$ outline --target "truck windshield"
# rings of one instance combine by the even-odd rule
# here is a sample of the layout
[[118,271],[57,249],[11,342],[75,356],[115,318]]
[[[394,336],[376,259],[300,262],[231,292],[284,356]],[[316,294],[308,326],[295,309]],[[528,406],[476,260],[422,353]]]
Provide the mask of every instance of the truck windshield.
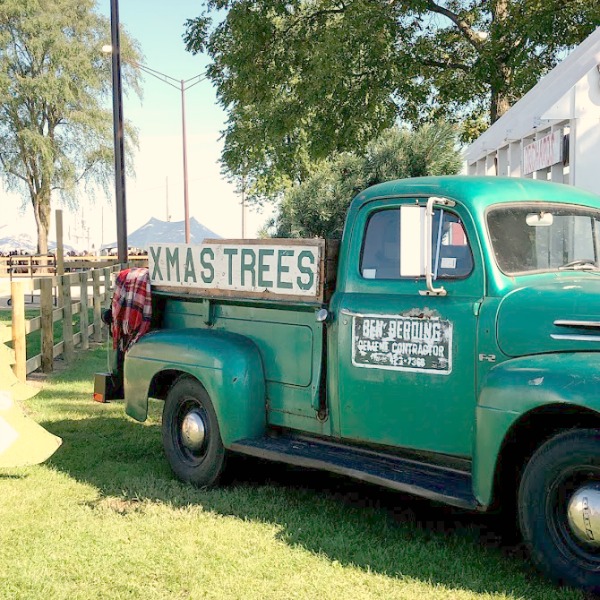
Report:
[[493,208],[488,212],[487,219],[489,233],[498,267],[505,273],[511,275],[524,273],[569,270],[599,270],[599,239],[600,211],[585,207],[538,203],[520,205],[507,205]]

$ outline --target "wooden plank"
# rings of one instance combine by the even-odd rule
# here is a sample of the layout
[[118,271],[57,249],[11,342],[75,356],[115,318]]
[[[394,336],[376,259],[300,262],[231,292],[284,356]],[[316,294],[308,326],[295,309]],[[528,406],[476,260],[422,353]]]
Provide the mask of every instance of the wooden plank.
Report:
[[45,275],[39,274],[35,278],[27,277],[18,277],[13,275],[13,280],[21,280],[25,285],[25,293],[27,294],[37,290],[41,290],[41,281],[47,279],[51,281],[53,286],[58,286],[58,277],[54,275],[50,275],[46,274]]
[[38,354],[31,358],[26,361],[26,370],[27,374],[29,374],[41,367],[41,354]]
[[39,317],[34,317],[34,318],[25,322],[25,330],[26,334],[28,334],[38,330],[41,328],[41,317],[37,316]]
[[12,312],[12,338],[15,355],[15,362],[14,369],[15,375],[20,381],[25,382],[26,378],[26,348],[24,294],[24,286],[22,281],[12,281],[11,286]]
[[109,267],[113,265],[118,263],[118,259],[110,260],[94,260],[74,258],[68,259],[68,257],[65,261],[65,268],[72,271],[79,270],[89,270],[99,268]]
[[61,355],[64,355],[64,341],[61,341],[54,345],[53,354],[54,358],[56,358]]
[[325,266],[323,278],[324,292],[324,301],[329,302],[335,290],[337,281],[337,271],[341,241],[328,239],[326,242],[326,247],[325,252],[326,256],[325,261]]
[[[117,258],[112,259],[107,257],[65,257],[65,269],[73,271],[76,270],[87,270],[87,271],[98,268],[114,267],[118,270],[121,270],[121,266]],[[144,256],[129,256],[129,263],[131,267],[147,267],[148,258],[145,254]]]
[[[312,304],[322,302],[326,287],[324,281],[325,239],[306,239],[205,240],[201,245],[193,246],[182,244],[159,244],[150,247],[151,284],[153,289],[166,292],[192,294],[202,297],[227,298],[243,298]],[[310,256],[310,263],[306,263],[305,253]]]
[[325,240],[321,238],[262,238],[258,239],[204,239],[201,245],[211,244],[242,245],[273,246],[306,246],[323,247]]
[[72,314],[75,315],[80,313],[81,311],[81,302],[72,302]]
[[72,272],[70,273],[66,273],[62,276],[62,280],[68,280],[70,285],[73,286],[79,284],[80,279],[80,273],[78,272]]
[[159,293],[167,293],[171,295],[184,298],[188,296],[193,297],[221,299],[235,299],[240,300],[244,299],[296,303],[301,303],[309,305],[321,305],[321,299],[312,297],[289,295],[282,295],[266,292],[259,293],[234,291],[230,290],[219,290],[215,289],[205,290],[191,286],[186,288],[181,287],[159,286],[153,285],[152,289]]
[[71,279],[69,275],[63,275],[62,278],[63,301],[64,300],[63,312],[64,316],[63,325],[64,358],[67,363],[72,361],[74,357],[73,326],[73,318],[71,298]]
[[53,368],[53,347],[54,343],[53,326],[53,301],[52,286],[50,280],[42,280],[42,286],[40,295],[41,315],[40,320],[42,332],[41,335],[41,368],[44,373],[52,372]]
[[88,304],[88,277],[89,273],[86,271],[80,274],[80,301],[79,305],[80,311],[80,331],[82,332],[81,339],[81,346],[83,350],[87,350],[89,347],[89,340],[88,329],[89,325]]

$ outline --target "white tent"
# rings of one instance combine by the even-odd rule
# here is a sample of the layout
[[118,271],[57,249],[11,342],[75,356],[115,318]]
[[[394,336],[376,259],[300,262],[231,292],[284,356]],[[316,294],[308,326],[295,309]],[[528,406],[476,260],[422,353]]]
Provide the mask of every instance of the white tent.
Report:
[[[164,221],[152,217],[148,222],[127,236],[129,247],[143,249],[147,249],[148,245],[152,243],[185,243],[185,225],[184,221]],[[202,243],[204,239],[218,239],[222,237],[208,229],[192,217],[190,220],[190,243],[197,244]],[[102,249],[116,248],[117,242],[103,245]]]

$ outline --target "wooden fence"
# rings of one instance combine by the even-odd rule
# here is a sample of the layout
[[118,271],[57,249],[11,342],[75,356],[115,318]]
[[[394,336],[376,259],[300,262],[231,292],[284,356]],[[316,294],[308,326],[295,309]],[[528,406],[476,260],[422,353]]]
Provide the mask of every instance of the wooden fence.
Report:
[[[56,256],[50,253],[49,255],[42,257],[38,255],[28,255],[0,256],[0,276],[28,275],[30,277],[36,277],[44,267],[49,264],[56,268]],[[65,272],[76,270],[103,268],[118,265],[118,259],[114,256],[105,255],[103,256],[65,256],[63,260],[64,268]],[[147,266],[148,255],[130,255],[128,259],[130,266]]]
[[[76,347],[88,350],[90,338],[97,342],[102,341],[101,320],[101,311],[104,306],[108,306],[112,287],[112,275],[121,269],[120,263],[113,266],[60,275],[18,279],[14,278],[11,283],[12,329],[6,328],[0,329],[0,344],[12,341],[14,352],[14,372],[19,380],[25,381],[27,374],[41,367],[44,372],[52,371],[54,358],[61,355],[67,363],[73,359]],[[41,329],[41,353],[31,357],[26,357],[26,335]],[[29,295],[39,297],[40,315],[30,320],[25,319],[25,298]],[[62,321],[63,339],[54,344],[54,323]],[[75,314],[80,314],[80,332],[74,333],[73,318]],[[89,308],[93,308],[92,319],[89,319]],[[74,302],[74,296],[79,296],[78,300]]]

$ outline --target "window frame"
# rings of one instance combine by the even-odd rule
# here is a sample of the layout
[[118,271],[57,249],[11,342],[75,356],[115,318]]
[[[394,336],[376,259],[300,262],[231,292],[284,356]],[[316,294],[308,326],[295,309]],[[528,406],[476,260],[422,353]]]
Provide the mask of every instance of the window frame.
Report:
[[[558,267],[550,269],[549,268],[541,269],[518,271],[505,271],[500,265],[497,259],[495,249],[495,245],[492,239],[488,219],[490,213],[498,210],[512,208],[531,208],[532,211],[539,210],[541,206],[546,206],[558,209],[581,210],[591,212],[597,212],[600,220],[600,209],[586,205],[574,203],[557,202],[553,202],[547,199],[540,199],[538,200],[530,200],[511,202],[503,202],[497,203],[486,208],[484,212],[484,227],[489,248],[489,254],[492,258],[497,269],[504,275],[511,278],[521,276],[563,272],[572,273],[572,271],[564,270],[559,270]],[[600,262],[600,246],[597,239],[594,239],[595,250],[598,254],[597,260]],[[597,231],[595,235],[600,235]]]
[[[400,212],[402,204],[391,207],[387,207],[383,206],[372,211],[368,214],[363,231],[362,240],[359,256],[358,272],[359,278],[363,281],[394,282],[395,281],[418,281],[425,280],[425,274],[418,276],[401,276],[390,278],[365,277],[363,273],[363,261],[368,229],[372,219],[375,215],[385,211],[395,211]],[[463,219],[457,212],[447,207],[434,209],[452,215],[458,220],[458,224],[460,224],[467,243],[466,244],[471,260],[470,269],[467,274],[459,276],[449,276],[439,277],[437,274],[440,268],[439,262],[441,258],[437,253],[437,246],[433,254],[433,259],[438,258],[437,270],[432,267],[432,272],[436,271],[436,276],[432,281],[462,281],[468,279],[473,273],[475,269],[475,258],[469,235]],[[400,227],[400,214],[399,215],[398,223]]]

